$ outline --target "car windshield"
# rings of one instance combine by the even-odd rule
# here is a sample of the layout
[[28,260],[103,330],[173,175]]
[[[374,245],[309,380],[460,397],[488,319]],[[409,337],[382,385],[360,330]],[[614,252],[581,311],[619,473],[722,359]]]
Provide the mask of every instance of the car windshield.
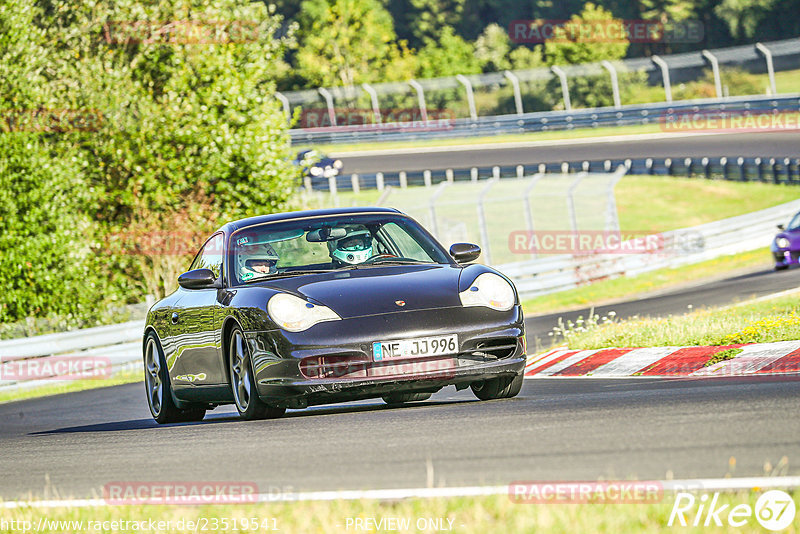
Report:
[[405,216],[392,214],[360,214],[258,224],[240,229],[232,234],[230,240],[230,268],[232,283],[239,284],[264,279],[340,269],[367,268],[381,265],[402,264],[451,264],[449,256],[439,244],[413,220]]
[[797,213],[793,218],[786,228],[787,231],[791,231],[800,230],[800,213]]

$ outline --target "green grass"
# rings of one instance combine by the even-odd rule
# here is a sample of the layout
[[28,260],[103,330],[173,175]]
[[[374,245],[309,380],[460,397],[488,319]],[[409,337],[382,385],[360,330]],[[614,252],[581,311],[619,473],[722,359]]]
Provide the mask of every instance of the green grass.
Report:
[[591,317],[574,324],[562,325],[553,337],[564,337],[570,349],[587,349],[621,347],[694,346],[721,346],[751,343],[762,343],[795,340],[800,339],[800,300],[796,295],[746,303],[735,306],[695,310],[683,315],[658,318],[634,318],[627,320],[618,320],[614,317]]
[[122,370],[109,378],[97,379],[86,379],[41,386],[33,388],[5,391],[0,392],[0,403],[3,403],[27,399],[93,389],[143,381],[143,370]]
[[731,348],[715,353],[704,365],[705,367],[709,367],[721,362],[732,359],[744,350],[741,348]]
[[[234,531],[231,526],[235,519],[239,532],[265,532],[278,531],[289,534],[365,532],[386,532],[390,530],[371,528],[364,530],[354,528],[356,518],[378,521],[391,518],[407,519],[412,527],[398,532],[436,532],[433,528],[417,530],[415,523],[421,519],[440,519],[446,527],[452,520],[452,532],[462,534],[496,532],[520,533],[525,532],[586,533],[659,532],[713,533],[737,531],[748,532],[761,531],[755,517],[751,517],[746,526],[735,530],[727,524],[728,512],[737,504],[748,504],[753,510],[760,491],[720,493],[718,506],[729,505],[719,516],[724,526],[696,527],[667,526],[675,500],[674,493],[666,492],[660,502],[649,504],[516,504],[506,495],[493,496],[420,499],[406,499],[395,501],[327,501],[241,505],[195,506],[113,506],[90,508],[10,509],[0,510],[0,521],[32,521],[31,531],[35,530],[41,517],[51,521],[83,521],[82,529],[75,525],[63,525],[59,528],[43,528],[38,532],[101,532],[89,528],[88,521],[169,521],[160,532],[180,532],[203,531],[196,522],[217,519],[219,526],[224,519],[230,528],[217,531]],[[800,526],[800,513],[791,525],[781,532],[795,534]],[[116,529],[108,522],[102,532],[130,532],[134,529]],[[245,528],[253,522],[266,521],[267,529]],[[208,531],[212,531],[213,522],[203,523]],[[686,514],[688,525],[694,518],[694,514]],[[195,522],[195,529],[189,528],[188,521]],[[796,502],[798,498],[795,491],[791,496]],[[692,512],[697,512],[697,503]]]
[[682,267],[661,269],[636,276],[626,276],[608,280],[603,280],[574,289],[544,295],[526,300],[522,303],[526,316],[531,316],[601,305],[656,291],[677,287],[684,284],[723,275],[735,271],[757,267],[769,268],[771,264],[768,248],[762,248],[756,250],[734,255],[729,255]]

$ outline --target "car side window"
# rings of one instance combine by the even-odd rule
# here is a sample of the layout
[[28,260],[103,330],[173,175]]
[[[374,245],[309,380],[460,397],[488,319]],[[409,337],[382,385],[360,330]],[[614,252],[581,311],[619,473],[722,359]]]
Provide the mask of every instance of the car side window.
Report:
[[223,242],[224,244],[223,234],[219,233],[211,237],[206,243],[201,251],[194,260],[190,268],[192,270],[206,268],[212,270],[217,278],[221,274],[223,258]]
[[407,258],[423,261],[431,261],[431,258],[413,237],[395,223],[392,222],[384,225],[382,229],[399,249],[401,256]]
[[795,230],[800,229],[800,213],[799,213],[795,215],[795,216],[792,220],[787,227],[787,230]]

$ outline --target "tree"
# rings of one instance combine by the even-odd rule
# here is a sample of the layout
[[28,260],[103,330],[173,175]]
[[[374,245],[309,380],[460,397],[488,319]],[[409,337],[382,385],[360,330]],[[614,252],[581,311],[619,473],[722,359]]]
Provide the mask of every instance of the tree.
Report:
[[724,0],[714,9],[714,13],[723,20],[728,26],[732,35],[737,39],[742,40],[749,39],[755,36],[756,30],[760,28],[763,21],[768,17],[775,6],[777,0]]
[[511,44],[508,32],[497,24],[493,23],[488,25],[476,41],[475,46],[475,55],[485,72],[494,72],[508,69],[511,65],[509,58],[509,53],[511,48]]
[[578,64],[594,62],[604,60],[613,60],[625,57],[629,44],[625,34],[623,22],[613,17],[612,13],[588,1],[579,15],[572,16],[564,27],[554,30],[554,36],[545,42],[545,54],[548,65]]
[[438,41],[428,38],[417,56],[419,61],[418,77],[429,78],[462,74],[474,74],[481,71],[480,63],[475,55],[473,46],[457,35],[451,27],[444,27]]

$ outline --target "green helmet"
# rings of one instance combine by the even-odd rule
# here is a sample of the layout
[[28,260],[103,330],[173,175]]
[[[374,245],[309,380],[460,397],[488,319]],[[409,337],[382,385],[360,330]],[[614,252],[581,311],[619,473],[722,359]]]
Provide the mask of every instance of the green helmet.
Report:
[[362,263],[373,256],[372,235],[369,231],[365,229],[359,230],[349,230],[346,236],[339,239],[328,242],[329,251],[333,262],[341,265],[348,264],[352,265]]

